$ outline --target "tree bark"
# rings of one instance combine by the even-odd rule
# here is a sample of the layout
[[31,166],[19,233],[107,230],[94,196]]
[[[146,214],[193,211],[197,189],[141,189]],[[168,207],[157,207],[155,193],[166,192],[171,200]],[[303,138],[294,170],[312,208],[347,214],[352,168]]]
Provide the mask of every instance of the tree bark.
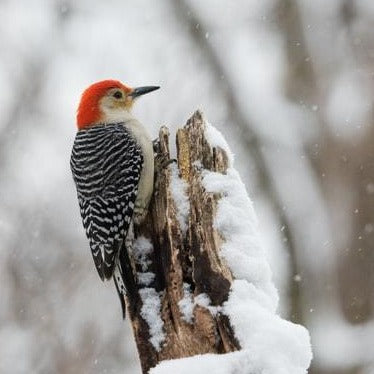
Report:
[[[220,312],[220,307],[227,299],[233,277],[227,265],[220,255],[220,247],[223,240],[213,226],[219,195],[206,192],[202,184],[202,173],[207,170],[225,174],[228,166],[228,157],[221,148],[212,148],[204,136],[205,125],[201,112],[196,112],[182,129],[178,129],[176,138],[177,152],[177,164],[170,162],[169,145],[169,132],[165,126],[160,129],[157,147],[155,191],[146,220],[141,226],[135,228],[135,239],[133,248],[129,254],[135,276],[136,292],[126,300],[141,363],[143,373],[146,373],[160,361],[208,353],[224,353],[241,349],[227,317]],[[185,191],[189,204],[189,213],[185,224],[178,215],[180,202],[174,200],[173,187],[173,178],[178,178],[177,173],[186,187]],[[159,312],[162,322],[162,335],[155,333],[149,318],[156,317],[149,314],[151,306],[155,315]],[[188,319],[182,311],[180,302],[189,295],[194,317]],[[146,237],[154,248],[145,252],[138,248]],[[209,306],[198,301],[203,293],[210,302]],[[159,298],[159,305],[151,302]]]

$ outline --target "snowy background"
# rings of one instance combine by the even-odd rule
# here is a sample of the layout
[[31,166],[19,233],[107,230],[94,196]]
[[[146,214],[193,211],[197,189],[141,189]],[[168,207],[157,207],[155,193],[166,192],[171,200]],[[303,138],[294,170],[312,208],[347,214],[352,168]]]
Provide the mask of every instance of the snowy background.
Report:
[[374,4],[372,0],[226,0],[164,0],[160,1],[92,0],[70,1],[46,0],[0,0],[0,105],[2,117],[0,134],[0,373],[139,373],[139,366],[128,323],[122,323],[120,306],[111,284],[102,284],[96,274],[82,227],[69,166],[70,151],[75,133],[75,111],[81,91],[93,81],[108,78],[119,79],[131,85],[160,85],[162,89],[140,100],[134,112],[156,138],[160,124],[167,124],[172,130],[183,124],[196,108],[202,109],[209,121],[223,133],[236,155],[236,165],[254,202],[274,279],[280,293],[280,315],[307,326],[311,334],[314,353],[311,374],[370,374],[374,373],[374,87]]

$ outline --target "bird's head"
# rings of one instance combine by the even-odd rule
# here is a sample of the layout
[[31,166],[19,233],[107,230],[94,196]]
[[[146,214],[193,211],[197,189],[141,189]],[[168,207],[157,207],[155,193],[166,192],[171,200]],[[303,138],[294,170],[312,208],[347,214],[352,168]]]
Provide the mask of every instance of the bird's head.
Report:
[[158,89],[158,86],[149,86],[132,88],[116,80],[104,80],[91,85],[83,92],[77,112],[77,125],[79,130],[99,123],[110,123],[122,121],[129,118],[131,109],[135,99],[142,95]]

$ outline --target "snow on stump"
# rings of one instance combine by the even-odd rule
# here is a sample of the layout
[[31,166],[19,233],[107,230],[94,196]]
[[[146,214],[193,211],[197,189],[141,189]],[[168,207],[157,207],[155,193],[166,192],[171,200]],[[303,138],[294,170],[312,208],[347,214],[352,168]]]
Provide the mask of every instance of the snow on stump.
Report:
[[[145,224],[136,229],[134,246],[130,254],[137,291],[127,302],[143,373],[160,374],[206,373],[210,370],[216,374],[236,373],[241,374],[297,374],[306,373],[311,360],[311,351],[308,332],[305,328],[282,319],[276,315],[278,296],[271,279],[271,272],[258,239],[256,218],[252,204],[237,172],[233,167],[233,157],[225,140],[218,131],[204,120],[201,112],[196,112],[176,134],[177,162],[163,168],[159,167],[156,177],[155,192]],[[169,134],[166,127],[162,127],[159,136],[157,165],[169,159]]]

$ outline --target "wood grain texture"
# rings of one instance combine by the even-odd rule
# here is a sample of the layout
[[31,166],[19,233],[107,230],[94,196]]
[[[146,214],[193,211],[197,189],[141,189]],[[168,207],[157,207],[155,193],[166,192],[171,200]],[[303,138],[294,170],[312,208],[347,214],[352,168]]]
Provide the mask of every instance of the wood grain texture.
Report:
[[[184,298],[184,284],[188,284],[193,295],[205,294],[210,297],[211,306],[219,307],[227,300],[233,275],[220,255],[220,249],[223,239],[215,229],[213,224],[219,198],[219,194],[207,193],[202,184],[202,174],[205,169],[225,174],[228,166],[228,157],[221,148],[211,148],[204,135],[205,124],[201,112],[196,112],[182,129],[178,129],[176,138],[178,171],[180,176],[187,184],[186,192],[189,198],[190,208],[187,229],[184,233],[177,218],[177,207],[171,191],[171,166],[161,167],[169,158],[169,133],[166,127],[161,127],[157,147],[155,191],[146,220],[141,226],[135,228],[135,239],[143,235],[153,243],[153,251],[150,255],[150,263],[148,271],[155,273],[155,280],[149,287],[154,287],[161,297],[161,314],[165,339],[160,349],[156,350],[149,340],[150,336],[149,326],[142,316],[142,301],[139,292],[143,286],[137,284],[137,294],[127,298],[128,311],[133,329],[143,373],[146,373],[160,361],[207,353],[224,353],[241,349],[235,337],[228,318],[219,312],[213,314],[206,308],[200,305],[194,306],[192,323],[186,322],[178,304]],[[132,257],[134,275],[139,273],[141,265]],[[130,251],[129,256],[134,257]]]

